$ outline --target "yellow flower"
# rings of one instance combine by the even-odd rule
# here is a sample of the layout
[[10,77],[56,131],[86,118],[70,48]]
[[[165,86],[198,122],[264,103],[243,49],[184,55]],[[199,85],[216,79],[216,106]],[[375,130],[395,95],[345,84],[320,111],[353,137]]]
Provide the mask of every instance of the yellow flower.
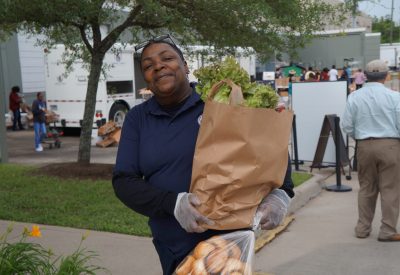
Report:
[[85,232],[82,236],[82,241],[86,240],[87,236],[88,237],[90,233],[88,230],[86,231]]
[[32,228],[32,230],[29,235],[32,237],[40,237],[42,236],[40,230],[39,226],[37,225],[33,225]]
[[29,236],[30,236],[31,233],[27,227],[25,225],[23,232],[23,236],[26,236],[24,237]]

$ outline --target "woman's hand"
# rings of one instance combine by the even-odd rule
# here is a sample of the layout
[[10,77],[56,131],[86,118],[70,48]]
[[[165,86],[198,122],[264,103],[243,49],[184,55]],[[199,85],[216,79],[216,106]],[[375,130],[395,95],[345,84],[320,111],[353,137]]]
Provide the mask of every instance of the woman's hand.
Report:
[[200,205],[201,202],[195,194],[191,193],[181,192],[183,193],[179,193],[177,199],[174,211],[174,215],[177,220],[183,229],[184,229],[188,232],[192,232],[201,233],[208,230],[199,224],[205,224],[212,225],[215,223],[206,217],[200,214],[195,207]]
[[256,214],[256,218],[260,219],[261,229],[267,230],[272,229],[276,227],[282,223],[288,211],[288,209],[291,199],[286,193],[286,192],[280,189],[275,189],[266,197],[263,200],[258,207]]

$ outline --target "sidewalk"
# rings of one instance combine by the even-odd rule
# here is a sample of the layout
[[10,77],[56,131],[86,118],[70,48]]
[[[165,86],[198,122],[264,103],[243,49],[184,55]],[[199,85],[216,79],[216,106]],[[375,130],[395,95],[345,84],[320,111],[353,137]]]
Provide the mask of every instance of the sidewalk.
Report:
[[[323,191],[306,205],[295,213],[295,219],[289,226],[286,231],[256,254],[256,271],[263,271],[278,275],[322,275],[341,275],[345,274],[358,275],[391,275],[400,274],[400,267],[398,261],[400,253],[400,243],[383,243],[377,241],[381,217],[379,200],[378,202],[372,230],[370,237],[365,239],[357,239],[354,235],[354,227],[358,216],[357,207],[357,201],[358,183],[357,174],[353,172],[352,178],[349,182],[342,175],[342,184],[352,187],[353,191],[342,193]],[[334,174],[323,182],[327,185],[336,184],[336,175]]]
[[[34,133],[32,129],[28,130],[20,131],[12,131],[8,130],[6,134],[7,136],[8,162],[12,163],[27,164],[32,165],[39,164],[39,165],[52,163],[69,162],[77,161],[78,157],[79,143],[79,137],[65,136],[60,137],[62,147],[49,149],[49,146],[44,145],[44,152],[35,152],[34,147]],[[96,163],[115,163],[116,155],[118,147],[114,146],[103,148],[92,146],[91,149],[91,162]]]
[[[255,265],[255,271],[259,274],[292,275],[331,275],[335,274],[368,275],[376,274],[391,275],[400,274],[400,267],[396,266],[400,253],[400,243],[383,243],[376,241],[381,218],[379,201],[378,204],[372,232],[370,237],[366,239],[358,239],[354,237],[354,228],[357,218],[357,199],[358,185],[357,174],[353,172],[351,181],[346,180],[342,175],[342,184],[354,188],[351,192],[338,193],[325,191],[320,187],[336,184],[336,176],[333,168],[326,168],[313,170],[314,177],[294,190],[296,194],[291,206],[295,219],[285,230],[256,254]],[[84,241],[83,246],[99,254],[99,261],[95,263],[105,267],[114,275],[122,275],[135,274],[152,275],[161,274],[161,270],[157,255],[150,238],[146,238],[103,232],[89,231],[89,237]],[[67,255],[77,248],[82,237],[88,230],[42,225],[41,229],[43,237],[37,240],[46,248],[51,248],[56,255]],[[59,155],[59,159],[51,161],[72,161],[76,154],[71,150],[77,144],[73,139],[67,136],[64,140],[64,150],[53,149],[45,151],[46,155],[41,155],[41,162]],[[15,149],[11,145],[10,162],[21,163],[28,163],[33,160],[23,154],[24,148]],[[109,156],[109,161],[113,162],[115,148],[107,148],[96,151],[96,158],[104,160],[101,156],[105,154]],[[31,133],[27,132],[7,133],[10,139],[26,135],[26,142],[31,142]],[[31,224],[15,223],[13,232],[15,236],[21,233],[24,225],[31,226]],[[10,221],[0,221],[0,234],[4,232]],[[27,144],[25,150],[31,150],[31,144]],[[300,167],[308,171],[308,167]]]

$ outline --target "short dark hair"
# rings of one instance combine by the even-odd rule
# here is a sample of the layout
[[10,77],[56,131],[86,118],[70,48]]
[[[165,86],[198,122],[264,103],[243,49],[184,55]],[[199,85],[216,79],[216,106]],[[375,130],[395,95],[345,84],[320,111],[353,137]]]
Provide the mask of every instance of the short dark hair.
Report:
[[10,89],[14,92],[19,92],[20,91],[20,87],[18,86],[14,86]]

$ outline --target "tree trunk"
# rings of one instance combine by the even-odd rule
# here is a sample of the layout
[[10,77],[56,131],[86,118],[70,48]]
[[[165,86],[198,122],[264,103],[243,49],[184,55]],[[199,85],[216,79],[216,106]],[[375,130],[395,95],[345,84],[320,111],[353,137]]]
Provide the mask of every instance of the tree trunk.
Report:
[[86,95],[84,115],[81,127],[81,132],[79,148],[78,157],[78,163],[86,164],[90,164],[91,150],[91,136],[94,119],[97,92],[98,84],[100,77],[103,60],[105,55],[94,52],[91,59],[90,68],[90,72],[88,81],[88,85]]

